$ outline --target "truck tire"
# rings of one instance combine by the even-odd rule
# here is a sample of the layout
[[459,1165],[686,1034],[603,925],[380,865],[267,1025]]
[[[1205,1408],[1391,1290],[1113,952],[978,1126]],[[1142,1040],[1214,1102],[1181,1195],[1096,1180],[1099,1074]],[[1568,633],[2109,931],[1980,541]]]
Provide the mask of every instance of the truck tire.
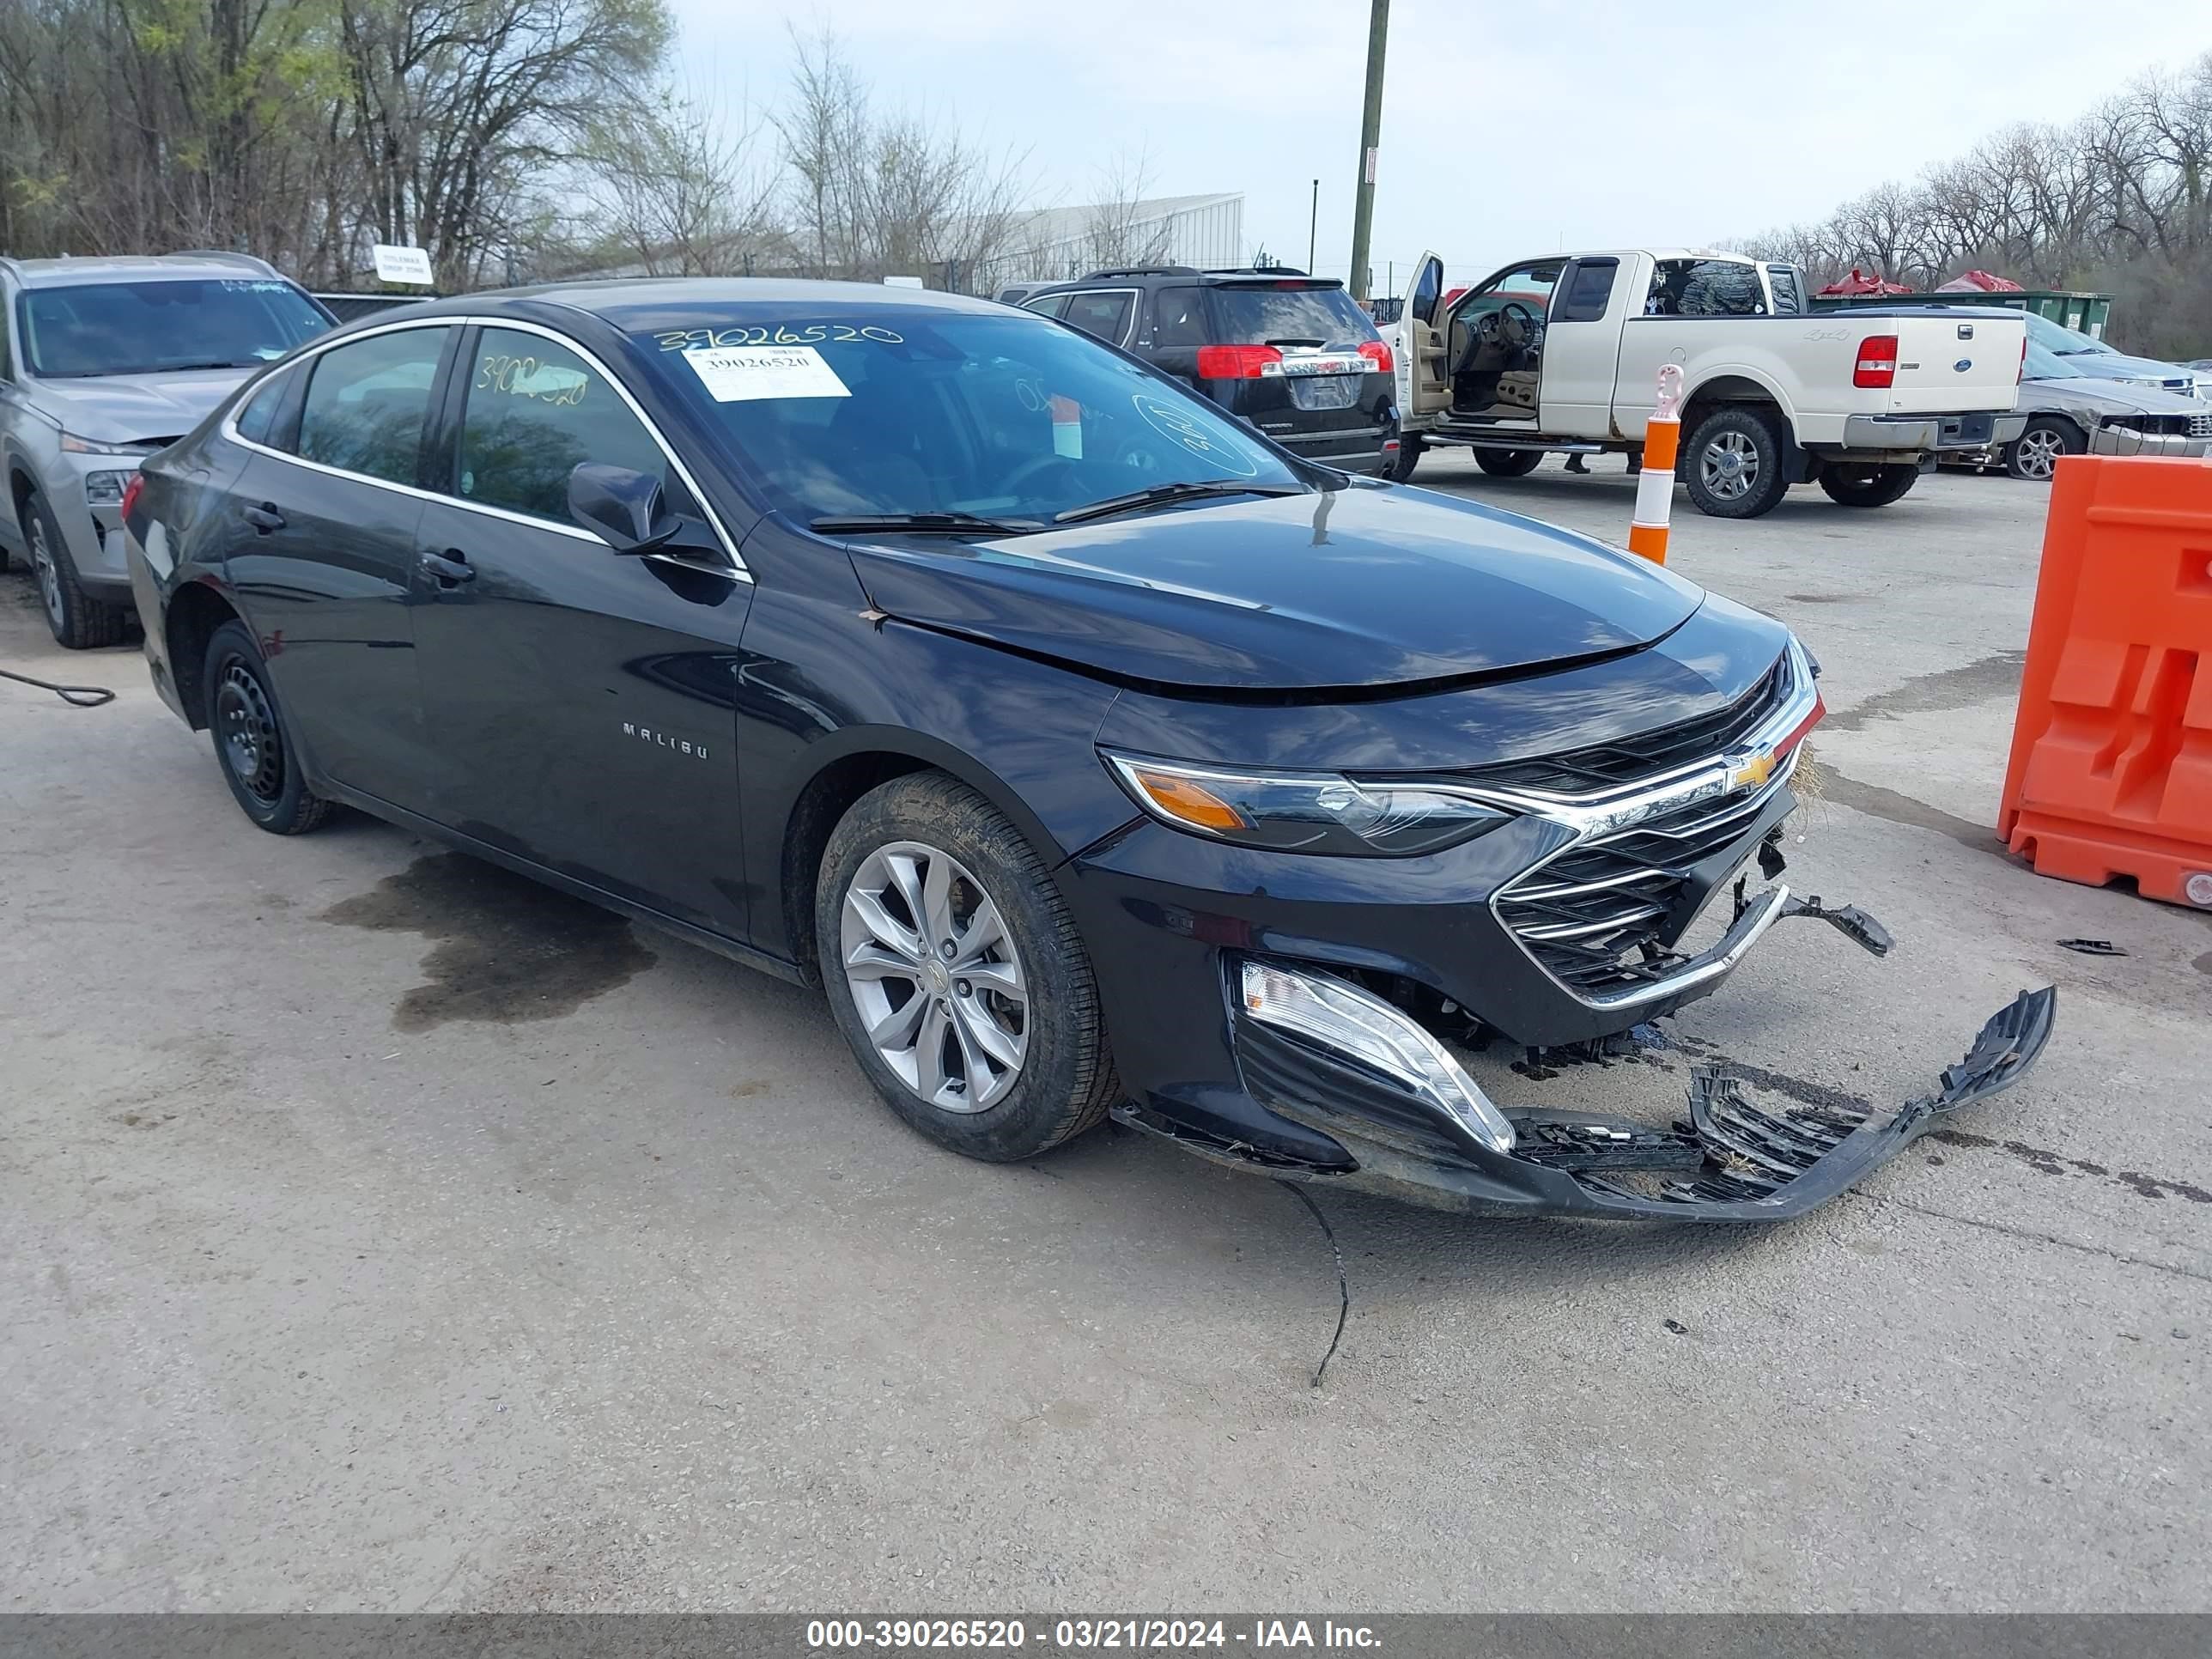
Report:
[[123,608],[96,599],[84,592],[58,526],[40,494],[34,489],[23,500],[18,519],[33,579],[39,587],[40,603],[55,640],[67,648],[79,650],[116,645],[125,639],[127,614]]
[[1525,476],[1536,469],[1544,458],[1545,451],[1534,449],[1515,449],[1508,450],[1477,447],[1474,452],[1478,466],[1492,476],[1510,477]]
[[2019,437],[2003,451],[2004,471],[2014,478],[2033,482],[2049,483],[2054,475],[2056,460],[2062,455],[2083,453],[2087,448],[2086,436],[2071,422],[2054,416],[2039,416],[2032,418]]
[[1680,470],[1692,502],[1705,515],[1740,520],[1761,516],[1780,503],[1789,487],[1783,466],[1784,437],[1778,414],[1768,406],[1754,404],[1722,404],[1699,420],[1683,447]]
[[1838,504],[1858,507],[1876,507],[1891,504],[1910,492],[1918,477],[1918,467],[1907,464],[1888,465],[1842,464],[1824,466],[1820,477],[1820,488]]

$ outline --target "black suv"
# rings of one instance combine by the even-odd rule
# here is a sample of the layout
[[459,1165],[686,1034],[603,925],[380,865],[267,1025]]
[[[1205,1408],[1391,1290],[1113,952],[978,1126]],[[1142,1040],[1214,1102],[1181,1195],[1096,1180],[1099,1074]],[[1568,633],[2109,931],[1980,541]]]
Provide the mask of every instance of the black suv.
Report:
[[1367,314],[1339,283],[1284,267],[1201,270],[1184,265],[1099,270],[1079,280],[1040,289],[1021,301],[1023,307],[1050,315],[1130,353],[1188,385],[1303,459],[1358,474],[1391,473],[1400,452],[1393,356]]

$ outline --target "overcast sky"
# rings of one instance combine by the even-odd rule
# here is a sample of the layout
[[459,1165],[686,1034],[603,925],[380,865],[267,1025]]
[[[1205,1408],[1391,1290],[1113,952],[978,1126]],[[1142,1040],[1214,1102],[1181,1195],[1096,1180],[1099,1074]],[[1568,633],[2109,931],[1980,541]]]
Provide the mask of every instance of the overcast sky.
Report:
[[[1938,7],[1819,5],[1701,7],[1612,0],[1397,0],[1393,7],[1373,257],[1377,287],[1431,248],[1458,282],[1522,256],[1581,246],[1713,243],[1826,213],[1844,197],[1970,147],[1980,136],[2021,119],[2069,119],[2157,62],[2177,65],[2212,47],[2212,5],[2192,0],[1954,0]],[[1096,200],[1101,173],[1117,149],[1150,153],[1152,195],[1244,191],[1246,247],[1305,264],[1311,180],[1321,179],[1317,270],[1347,272],[1369,8],[1364,0],[1124,0],[1057,6],[1049,0],[842,0],[822,8],[746,0],[675,0],[686,78],[701,95],[756,115],[781,95],[789,53],[784,22],[830,19],[883,100],[922,105],[1000,147],[1023,151],[1041,205]]]

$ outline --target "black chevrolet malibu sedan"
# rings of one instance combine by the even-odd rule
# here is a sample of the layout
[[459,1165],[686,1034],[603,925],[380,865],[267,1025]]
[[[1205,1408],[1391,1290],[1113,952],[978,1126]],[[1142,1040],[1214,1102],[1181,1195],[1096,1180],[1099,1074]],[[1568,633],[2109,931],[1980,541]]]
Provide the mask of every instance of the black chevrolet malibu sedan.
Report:
[[238,805],[263,830],[293,835],[344,802],[824,992],[861,1066],[890,1106],[924,1134],[983,1159],[1030,1158],[1112,1114],[1210,1157],[1294,1179],[1358,1185],[1461,1207],[1735,1220],[1795,1214],[2029,1062],[2049,1030],[2047,991],[2002,1011],[1935,1093],[1877,1122],[1759,1111],[1724,1077],[1700,1077],[1678,1125],[1500,1109],[1455,1057],[1471,1038],[1555,1046],[1614,1034],[1712,991],[1778,918],[1802,909],[1771,878],[1800,743],[1822,708],[1808,653],[1782,625],[1596,542],[1479,505],[1305,464],[1146,365],[1054,320],[959,298],[840,284],[698,281],[545,288],[425,304],[320,338],[252,381],[133,482],[124,514],[148,654],[161,695],[214,748]]

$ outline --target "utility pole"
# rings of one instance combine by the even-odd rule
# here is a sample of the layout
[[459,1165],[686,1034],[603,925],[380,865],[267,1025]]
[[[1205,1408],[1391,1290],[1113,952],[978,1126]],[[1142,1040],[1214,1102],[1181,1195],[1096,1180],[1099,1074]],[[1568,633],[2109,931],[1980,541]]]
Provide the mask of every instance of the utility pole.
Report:
[[1321,180],[1317,178],[1312,181],[1312,210],[1310,220],[1310,236],[1308,264],[1306,269],[1310,274],[1314,270],[1316,254],[1318,193]]
[[1389,0],[1372,0],[1362,125],[1360,165],[1356,199],[1350,280],[1353,297],[1364,300],[1370,296],[1371,277],[1368,268],[1385,70]]

